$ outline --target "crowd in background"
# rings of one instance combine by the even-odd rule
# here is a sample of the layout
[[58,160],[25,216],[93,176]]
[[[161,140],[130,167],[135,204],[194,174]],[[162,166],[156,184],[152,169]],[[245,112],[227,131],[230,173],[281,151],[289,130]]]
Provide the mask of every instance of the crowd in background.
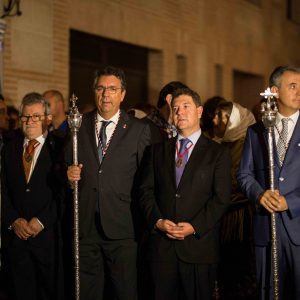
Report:
[[[231,101],[217,95],[202,103],[198,94],[181,82],[173,81],[165,85],[159,93],[156,107],[147,103],[138,103],[126,112],[119,108],[126,99],[126,79],[122,70],[110,66],[97,72],[94,80],[95,106],[85,108],[78,139],[79,166],[72,163],[72,142],[63,95],[57,90],[46,91],[42,94],[30,93],[24,96],[19,110],[7,106],[4,97],[0,98],[1,200],[1,291],[3,299],[74,299],[73,218],[72,182],[79,181],[81,299],[271,299],[272,287],[270,262],[269,227],[266,223],[271,212],[279,212],[280,257],[280,299],[300,299],[296,279],[300,276],[298,216],[300,202],[297,183],[289,183],[297,178],[297,151],[298,119],[300,104],[300,69],[285,66],[275,69],[270,78],[270,86],[278,95],[279,116],[274,136],[278,150],[278,165],[276,169],[276,191],[269,191],[267,179],[267,147],[264,143],[264,128],[256,111],[252,112],[238,103],[238,99]],[[264,241],[259,240],[257,231],[267,233]],[[284,129],[283,121],[286,117],[292,126]]]

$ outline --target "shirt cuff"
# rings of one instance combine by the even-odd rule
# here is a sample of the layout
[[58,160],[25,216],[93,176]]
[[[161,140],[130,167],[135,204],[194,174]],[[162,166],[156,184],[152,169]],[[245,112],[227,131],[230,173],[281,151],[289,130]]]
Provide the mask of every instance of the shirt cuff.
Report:
[[37,218],[36,218],[38,223],[41,225],[42,229],[44,229],[44,226],[41,221]]

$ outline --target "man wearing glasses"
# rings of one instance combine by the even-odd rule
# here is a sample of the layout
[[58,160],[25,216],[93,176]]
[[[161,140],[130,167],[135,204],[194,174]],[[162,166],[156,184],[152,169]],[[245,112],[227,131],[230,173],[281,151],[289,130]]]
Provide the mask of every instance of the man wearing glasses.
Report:
[[59,193],[59,185],[53,172],[55,164],[55,155],[59,143],[48,134],[47,129],[51,116],[49,106],[40,94],[30,93],[23,98],[20,113],[21,126],[24,136],[19,136],[6,143],[3,149],[1,182],[2,180],[2,218],[5,235],[3,242],[3,246],[7,259],[7,264],[11,278],[10,282],[13,299],[44,300],[56,299],[55,290],[55,230],[57,218],[56,197]]
[[135,181],[145,147],[150,143],[150,130],[147,123],[130,116],[120,109],[120,105],[124,99],[126,91],[126,83],[123,70],[112,67],[107,67],[102,71],[96,73],[94,85],[97,110],[83,115],[83,121],[78,136],[78,142],[79,166],[70,166],[68,170],[68,178],[71,182],[79,180],[80,246],[80,260],[81,298],[87,300],[98,300],[103,299],[104,279],[109,279],[110,288],[110,299],[136,299],[136,289],[137,283],[136,266],[137,246],[135,238],[136,205],[134,199]]

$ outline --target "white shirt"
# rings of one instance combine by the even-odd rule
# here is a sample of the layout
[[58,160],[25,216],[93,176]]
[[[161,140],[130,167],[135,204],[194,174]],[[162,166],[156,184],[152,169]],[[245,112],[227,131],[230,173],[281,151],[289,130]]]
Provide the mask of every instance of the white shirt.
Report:
[[[288,117],[289,118],[288,125],[288,132],[287,143],[288,145],[291,138],[296,124],[299,116],[299,111]],[[284,118],[288,118],[278,113],[277,112],[276,121],[276,128],[274,128],[275,141],[276,145],[277,145],[279,137],[279,132],[281,132],[282,128],[282,124],[281,120]]]
[[108,144],[114,132],[118,122],[120,114],[120,110],[118,110],[118,112],[111,118],[107,120],[105,119],[97,113],[97,115],[96,128],[95,133],[96,143],[98,147],[99,138],[99,134],[103,123],[101,122],[104,121],[111,121],[111,123],[107,125],[106,130],[107,142]]
[[[35,149],[34,154],[31,165],[30,172],[28,178],[28,182],[30,179],[35,166],[40,153],[43,146],[45,142],[46,138],[48,134],[48,131],[45,131],[43,134],[35,139],[36,140],[40,143],[39,144]],[[23,145],[23,155],[24,153],[29,141],[29,139],[25,137]]]
[[[188,138],[191,141],[187,144],[187,148],[189,148],[188,153],[188,159],[189,159],[194,148],[194,147],[201,135],[201,129],[199,129],[199,130],[195,132],[191,135],[187,137],[183,137],[182,135],[178,134],[177,138],[177,142],[176,142],[178,151],[180,148],[180,140]],[[176,150],[175,159],[177,159],[177,152]],[[190,149],[189,147],[190,145]]]

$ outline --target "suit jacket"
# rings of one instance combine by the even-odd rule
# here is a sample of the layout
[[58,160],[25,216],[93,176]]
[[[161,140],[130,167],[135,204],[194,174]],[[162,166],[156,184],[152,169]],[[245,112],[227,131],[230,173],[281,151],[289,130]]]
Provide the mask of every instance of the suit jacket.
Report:
[[[33,239],[29,239],[28,242],[41,245],[46,241],[53,238],[53,234],[57,221],[57,201],[60,191],[60,185],[56,175],[58,166],[56,164],[62,144],[60,140],[48,134],[45,142],[41,150],[29,182],[27,183],[23,167],[23,145],[24,137],[20,134],[4,145],[2,153],[2,172],[1,176],[2,186],[2,214],[3,230],[7,229],[17,218],[23,218],[29,221],[35,216],[41,221],[45,228],[38,236]],[[23,242],[15,234],[11,233],[12,242]]]
[[[78,161],[83,164],[79,186],[80,237],[83,237],[88,234],[92,226],[95,226],[95,216],[97,205],[99,207],[101,227],[105,234],[110,239],[126,239],[135,237],[135,223],[136,207],[134,199],[134,190],[137,171],[144,152],[145,147],[150,144],[151,136],[149,126],[144,122],[129,115],[121,110],[120,118],[113,135],[105,156],[100,165],[97,149],[95,134],[95,111],[83,115],[82,123],[78,135]],[[71,157],[67,153],[67,163],[72,164]]]
[[[140,205],[151,231],[149,244],[148,259],[153,260],[163,261],[176,257],[188,263],[217,263],[219,255],[219,222],[230,202],[231,179],[230,174],[231,159],[228,149],[208,139],[202,134],[198,140],[187,163],[178,188],[176,188],[175,171],[175,150],[176,138],[152,146],[148,149],[143,162],[140,190]],[[159,218],[169,219],[177,223],[181,221],[192,223],[197,235],[190,235],[182,241],[172,240],[158,230],[154,229],[156,223]]]
[[[260,122],[249,127],[246,138],[240,166],[237,176],[238,181],[242,191],[256,207],[256,213],[253,220],[254,230],[254,237],[256,245],[266,245],[270,240],[270,215],[263,207],[259,206],[257,202],[260,194],[269,188],[269,166],[268,149],[267,132],[262,122]],[[285,159],[281,168],[278,157],[276,147],[274,144],[274,160],[275,166],[274,170],[275,178],[275,186],[286,199],[289,209],[283,212],[277,213],[279,222],[283,222],[289,236],[294,244],[300,245],[300,149],[300,119],[298,119],[286,153]]]

